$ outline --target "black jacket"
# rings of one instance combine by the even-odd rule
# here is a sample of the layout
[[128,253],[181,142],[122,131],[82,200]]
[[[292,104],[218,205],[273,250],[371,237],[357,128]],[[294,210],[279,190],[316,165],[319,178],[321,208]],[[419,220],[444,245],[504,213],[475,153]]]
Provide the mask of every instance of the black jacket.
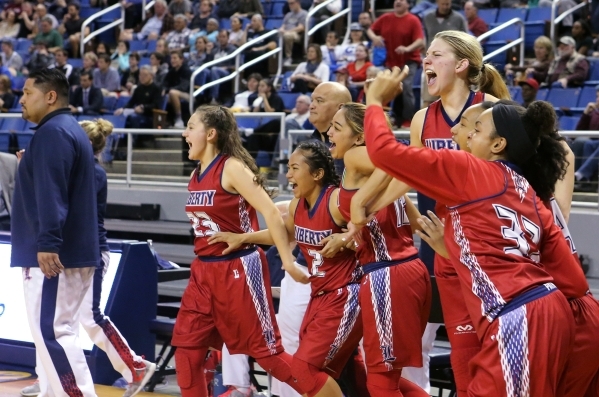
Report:
[[189,92],[190,86],[190,79],[192,73],[188,65],[184,62],[182,66],[177,70],[171,66],[168,72],[165,77],[163,83],[163,87],[167,93],[170,89],[174,89],[183,92]]
[[83,103],[83,87],[77,87],[74,92],[71,93],[69,103],[76,108],[80,107],[84,108],[82,114],[95,115],[100,114],[101,110],[103,106],[103,97],[101,89],[91,86],[89,90],[88,101],[88,105],[86,108]]
[[153,83],[149,85],[138,84],[134,92],[129,101],[125,107],[128,108],[134,108],[139,105],[144,105],[144,116],[152,117],[153,113],[153,109],[157,109],[161,107],[162,98],[161,89],[155,84]]

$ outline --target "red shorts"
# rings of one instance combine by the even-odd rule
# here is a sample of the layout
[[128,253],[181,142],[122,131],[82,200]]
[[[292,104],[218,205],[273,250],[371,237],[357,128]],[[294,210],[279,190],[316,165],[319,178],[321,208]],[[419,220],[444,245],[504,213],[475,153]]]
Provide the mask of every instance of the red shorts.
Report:
[[461,283],[458,277],[441,277],[437,276],[436,280],[440,296],[441,304],[443,313],[444,323],[452,349],[480,348],[480,343],[466,305],[462,290]]
[[192,264],[190,282],[183,295],[180,309],[175,324],[172,341],[173,346],[188,347],[210,347],[220,350],[224,341],[231,354],[246,354],[258,359],[282,352],[283,350],[272,304],[271,288],[267,262],[263,250],[259,249],[242,257],[218,261],[204,261],[196,258]]
[[574,339],[573,317],[567,301],[561,292],[556,290],[551,293],[519,307],[495,319],[484,332],[481,350],[471,361],[470,367],[473,378],[468,389],[468,396],[486,397],[538,396],[553,397],[558,395],[558,384],[564,370]]
[[337,380],[341,372],[358,345],[362,335],[362,323],[358,299],[360,284],[350,284],[343,288],[312,297],[309,303],[301,325],[299,337],[299,346],[294,356],[322,370]]
[[373,271],[365,275],[360,291],[360,304],[362,308],[362,314],[364,333],[364,347],[366,363],[369,372],[384,372],[405,367],[422,367],[422,338],[427,322],[430,310],[431,300],[431,290],[430,277],[427,269],[420,259],[415,259],[407,262],[386,267]]
[[570,300],[569,303],[575,320],[574,337],[574,345],[569,357],[563,379],[560,385],[560,389],[564,391],[563,395],[567,397],[575,397],[584,396],[593,381],[599,374],[599,303],[590,293],[581,298]]

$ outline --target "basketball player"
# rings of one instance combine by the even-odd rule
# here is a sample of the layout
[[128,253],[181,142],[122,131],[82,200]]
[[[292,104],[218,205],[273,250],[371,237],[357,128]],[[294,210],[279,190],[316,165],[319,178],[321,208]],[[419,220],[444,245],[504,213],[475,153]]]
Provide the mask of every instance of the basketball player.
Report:
[[11,267],[23,267],[24,292],[27,315],[31,332],[36,348],[36,360],[45,379],[40,379],[42,395],[74,395],[88,397],[96,396],[92,379],[83,351],[80,347],[77,333],[71,331],[78,326],[77,318],[81,303],[92,281],[94,272],[99,263],[97,209],[93,152],[88,137],[72,115],[68,105],[69,85],[63,73],[55,69],[43,69],[30,75],[25,83],[21,100],[24,119],[36,124],[34,135],[18,167],[11,219],[12,242]]
[[271,231],[286,271],[299,280],[307,282],[305,275],[294,265],[284,224],[276,207],[264,189],[264,181],[251,157],[242,146],[234,117],[228,109],[220,106],[203,106],[193,114],[183,135],[189,146],[189,159],[200,161],[198,167],[192,174],[189,184],[190,196],[185,207],[195,232],[194,251],[198,256],[192,264],[190,282],[184,293],[175,325],[172,343],[178,348],[175,355],[178,381],[183,397],[207,397],[203,365],[208,348],[221,349],[224,341],[232,354],[243,353],[255,358],[260,366],[279,380],[295,385],[291,376],[291,356],[283,351],[273,309],[268,270],[264,253],[253,245],[246,245],[239,250],[223,255],[226,244],[208,245],[208,237],[220,231],[239,233],[255,231],[258,226],[256,210],[262,213]]
[[[544,102],[534,102],[523,115],[512,106],[500,105],[482,113],[476,124],[477,129],[469,143],[473,155],[458,151],[433,151],[397,145],[391,131],[385,124],[382,104],[393,98],[401,79],[399,69],[381,73],[369,88],[365,126],[368,152],[375,165],[429,195],[450,209],[446,227],[446,246],[459,278],[467,307],[482,346],[481,351],[470,362],[473,378],[468,388],[468,395],[485,396],[529,395],[556,396],[557,386],[565,366],[573,336],[573,319],[565,297],[552,283],[552,278],[537,264],[538,252],[543,256],[545,249],[569,250],[560,230],[553,222],[553,216],[537,197],[548,200],[555,183],[564,173],[567,155],[553,135],[553,127],[547,120],[555,120],[553,109]],[[408,168],[380,160],[398,157],[413,167]],[[425,180],[415,174],[414,169],[425,175]],[[539,152],[552,154],[543,156]]]

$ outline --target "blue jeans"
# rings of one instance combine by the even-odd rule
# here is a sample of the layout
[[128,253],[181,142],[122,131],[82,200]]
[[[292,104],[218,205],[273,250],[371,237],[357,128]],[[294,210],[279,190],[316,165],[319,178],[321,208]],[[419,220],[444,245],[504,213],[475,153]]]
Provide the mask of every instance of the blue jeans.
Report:
[[[231,73],[226,69],[214,66],[211,68],[210,75],[210,81],[214,81],[227,76]],[[219,98],[219,89],[220,85],[215,85],[210,88],[211,97],[216,100]]]
[[581,175],[586,179],[590,180],[599,169],[599,140],[589,140],[584,143],[583,152],[583,156],[586,160],[584,162],[577,171]]

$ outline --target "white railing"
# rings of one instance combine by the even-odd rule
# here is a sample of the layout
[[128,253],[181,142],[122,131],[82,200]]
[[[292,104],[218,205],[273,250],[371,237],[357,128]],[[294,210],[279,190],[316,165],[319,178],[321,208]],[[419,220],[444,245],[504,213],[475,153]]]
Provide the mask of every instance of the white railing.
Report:
[[[195,109],[195,97],[207,89],[230,79],[235,78],[234,92],[239,92],[239,82],[240,72],[257,63],[279,52],[277,78],[276,83],[281,72],[282,68],[282,38],[279,36],[279,43],[278,47],[250,61],[246,62],[240,67],[240,58],[244,50],[260,42],[269,37],[279,34],[278,30],[272,30],[247,42],[238,48],[232,53],[226,56],[203,64],[195,70],[193,72],[190,78],[190,92],[189,109],[191,114]],[[204,84],[199,88],[195,90],[195,78],[203,71],[213,66],[217,66],[222,63],[230,60],[235,58],[235,70],[229,75],[215,81]]]
[[560,15],[556,17],[557,10],[560,0],[553,0],[551,8],[551,15],[550,38],[553,45],[554,51],[557,55],[556,29],[556,25],[560,23],[563,19],[572,14],[581,8],[585,7],[588,3],[585,1],[583,1],[579,4],[566,11]]
[[313,28],[307,29],[310,24],[310,20],[315,13],[321,9],[338,0],[327,0],[314,7],[309,10],[305,20],[304,43],[304,49],[308,50],[307,49],[309,42],[309,38],[320,29],[320,28],[345,15],[347,15],[347,25],[346,32],[344,38],[342,42],[346,42],[348,40],[350,33],[352,0],[347,0],[347,8],[346,8],[331,16],[325,20],[317,24]]
[[146,4],[146,0],[142,0],[142,20],[145,20],[146,16],[146,12],[154,5],[155,1],[156,0],[153,0]]
[[[119,2],[100,11],[92,15],[85,20],[82,25],[81,29],[80,52],[81,57],[83,56],[84,52],[85,45],[95,37],[104,32],[114,28],[120,25],[121,30],[125,29],[124,28],[125,16],[125,9],[123,5]],[[98,18],[119,8],[120,8],[121,12],[121,17],[101,28],[93,31],[89,35],[85,36],[85,31],[88,26]]]
[[487,61],[517,45],[521,45],[520,46],[519,66],[523,66],[525,55],[524,51],[525,51],[524,45],[525,39],[525,26],[524,22],[519,18],[514,18],[500,25],[477,37],[477,40],[481,43],[490,37],[494,34],[506,28],[515,24],[520,25],[520,38],[517,39],[510,42],[496,50],[488,54],[483,57],[483,61]]

